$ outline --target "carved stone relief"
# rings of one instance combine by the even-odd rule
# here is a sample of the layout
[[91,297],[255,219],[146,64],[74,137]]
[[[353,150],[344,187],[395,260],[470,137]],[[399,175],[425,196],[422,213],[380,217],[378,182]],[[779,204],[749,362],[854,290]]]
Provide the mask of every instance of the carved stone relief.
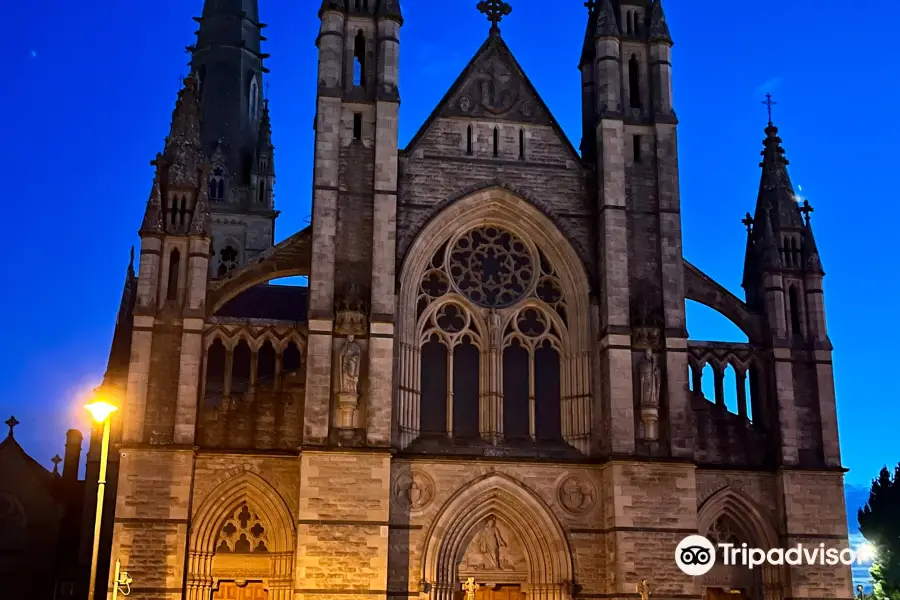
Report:
[[401,508],[415,511],[422,510],[430,504],[435,494],[435,485],[430,476],[423,472],[416,470],[412,470],[400,474],[396,479],[393,486],[393,497],[397,505]]
[[581,515],[586,513],[592,509],[595,503],[597,495],[596,489],[592,483],[585,478],[578,476],[569,476],[562,480],[558,488],[557,494],[560,505],[569,513],[575,515]]
[[513,62],[496,49],[492,49],[480,59],[459,93],[446,109],[450,114],[481,117],[507,119],[531,123],[549,124],[549,117],[539,110],[537,99],[533,97],[524,77],[519,73]]
[[527,563],[519,540],[506,524],[491,515],[478,525],[470,539],[459,565],[459,572],[461,579],[475,574],[479,581],[488,582],[502,580],[517,581],[527,572]]

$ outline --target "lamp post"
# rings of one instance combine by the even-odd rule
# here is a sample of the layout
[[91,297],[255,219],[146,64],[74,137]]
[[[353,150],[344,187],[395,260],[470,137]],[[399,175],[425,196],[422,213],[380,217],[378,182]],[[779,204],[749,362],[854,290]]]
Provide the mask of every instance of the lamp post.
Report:
[[85,406],[92,416],[96,423],[103,423],[103,430],[100,461],[100,467],[98,479],[97,500],[89,587],[88,600],[94,600],[96,584],[100,535],[108,459],[111,416],[118,408],[99,398]]

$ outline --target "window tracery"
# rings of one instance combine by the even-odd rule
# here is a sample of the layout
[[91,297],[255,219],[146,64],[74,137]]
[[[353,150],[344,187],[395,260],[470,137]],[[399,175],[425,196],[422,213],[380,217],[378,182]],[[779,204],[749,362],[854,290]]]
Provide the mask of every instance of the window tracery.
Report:
[[457,239],[448,256],[448,270],[457,289],[470,300],[479,306],[491,308],[500,308],[508,306],[520,300],[530,288],[534,275],[533,260],[524,242],[514,234],[497,227],[488,226],[472,230]]
[[220,278],[226,275],[231,271],[238,267],[239,254],[236,248],[230,244],[219,250],[219,264],[217,274]]
[[227,520],[220,531],[216,546],[216,553],[246,554],[257,553],[268,553],[268,535],[258,515],[249,508],[247,502],[243,502],[234,513],[232,517]]
[[[439,434],[457,437],[493,431],[508,440],[534,440],[561,440],[562,381],[561,374],[563,349],[568,327],[566,304],[562,286],[549,260],[536,247],[510,231],[492,224],[470,229],[442,246],[435,254],[419,280],[418,314],[421,361],[421,407],[419,425],[421,434]],[[496,423],[484,423],[478,398],[497,397]]]
[[706,536],[711,541],[715,544],[732,544],[736,546],[741,546],[742,542],[737,534],[735,533],[731,523],[727,518],[722,517],[714,522]]
[[208,196],[211,201],[216,202],[223,202],[225,199],[225,183],[224,170],[220,167],[216,167],[210,176],[208,182]]

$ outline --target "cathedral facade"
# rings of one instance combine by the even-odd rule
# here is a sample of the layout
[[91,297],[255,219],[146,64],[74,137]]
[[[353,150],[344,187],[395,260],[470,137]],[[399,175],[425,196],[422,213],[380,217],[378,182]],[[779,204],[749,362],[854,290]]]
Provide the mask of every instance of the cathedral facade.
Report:
[[[426,600],[572,600],[584,598],[851,598],[849,568],[718,566],[700,578],[681,573],[674,560],[676,544],[691,533],[756,547],[847,546],[847,533],[830,346],[824,316],[821,266],[807,207],[797,204],[776,126],[766,129],[756,213],[749,215],[742,301],[683,258],[670,33],[660,0],[588,1],[584,51],[570,60],[581,69],[583,132],[580,149],[571,144],[502,38],[499,25],[511,8],[499,0],[479,3],[491,26],[482,46],[405,149],[398,146],[400,51],[403,19],[399,0],[324,0],[318,3],[319,30],[312,225],[274,244],[274,159],[268,101],[262,98],[265,55],[257,0],[206,0],[192,60],[156,170],[143,224],[137,276],[129,272],[105,389],[124,398],[114,433],[115,512],[109,561],[130,572],[133,600],[339,600],[398,597]],[[725,315],[747,335],[747,344],[688,340],[685,300],[699,301]],[[275,279],[308,276],[307,288],[271,284]],[[712,376],[716,397],[704,397],[701,379]]]

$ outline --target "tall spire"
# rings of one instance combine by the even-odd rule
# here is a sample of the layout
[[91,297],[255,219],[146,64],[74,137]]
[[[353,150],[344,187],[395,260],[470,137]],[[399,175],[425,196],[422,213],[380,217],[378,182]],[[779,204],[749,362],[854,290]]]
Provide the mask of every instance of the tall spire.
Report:
[[766,136],[762,153],[763,159],[760,165],[762,172],[757,204],[757,219],[763,210],[770,211],[775,229],[794,229],[798,231],[802,229],[803,223],[797,203],[797,198],[787,170],[789,163],[785,156],[785,152],[781,144],[782,140],[778,135],[778,129],[771,121],[765,129]]
[[202,143],[207,157],[211,156],[220,140],[224,138],[229,149],[228,168],[233,174],[238,185],[248,185],[252,158],[255,149],[259,115],[262,100],[263,76],[267,71],[262,62],[269,56],[261,52],[261,43],[266,40],[261,31],[267,26],[259,21],[258,0],[206,0],[201,17],[194,18],[200,24],[195,45],[187,47],[191,54],[191,68],[198,75],[200,101],[204,118],[201,130]]

